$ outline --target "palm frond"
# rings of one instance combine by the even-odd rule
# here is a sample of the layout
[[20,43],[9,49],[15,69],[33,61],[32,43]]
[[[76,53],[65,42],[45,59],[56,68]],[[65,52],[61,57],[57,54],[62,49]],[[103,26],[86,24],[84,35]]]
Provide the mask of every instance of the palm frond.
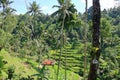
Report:
[[9,1],[9,4],[13,3],[15,1]]
[[26,13],[35,14],[41,14],[41,11],[39,5],[34,1],[31,3],[29,3],[30,7],[28,7],[28,12]]
[[69,11],[65,10],[65,14],[69,17],[70,15]]
[[51,17],[53,17],[59,13],[60,11],[59,10],[57,11],[52,14],[51,13]]
[[61,6],[55,5],[51,8],[56,8],[54,7],[61,8],[59,7]]
[[73,4],[71,4],[68,9],[70,11],[73,13],[77,12],[77,9],[75,9],[75,5]]
[[58,2],[60,5],[64,4],[65,0],[58,0]]

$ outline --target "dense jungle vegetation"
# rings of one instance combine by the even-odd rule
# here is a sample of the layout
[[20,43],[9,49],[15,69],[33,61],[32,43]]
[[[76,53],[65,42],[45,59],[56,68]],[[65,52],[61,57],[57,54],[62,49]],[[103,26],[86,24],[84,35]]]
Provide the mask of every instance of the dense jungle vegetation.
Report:
[[[107,10],[105,9],[99,13],[95,14],[95,9],[99,9],[101,7],[94,5],[89,8],[83,13],[78,12],[73,3],[69,0],[57,0],[60,5],[53,5],[53,9],[55,7],[58,9],[52,15],[42,13],[41,9],[39,4],[34,1],[28,5],[28,11],[24,14],[15,14],[16,10],[10,6],[14,2],[10,0],[0,0],[0,9],[1,7],[0,16],[0,80],[87,80],[88,77],[90,78],[88,80],[120,80],[120,6],[112,8]],[[91,58],[93,63],[93,67],[97,68],[96,72],[96,78],[90,79],[93,73],[89,73],[90,69]],[[95,34],[92,32],[97,31],[97,27],[99,27],[99,24],[93,27],[93,25],[98,23],[100,18],[100,28],[98,29],[100,34]],[[98,39],[99,45],[95,46],[94,45],[96,39]],[[52,64],[47,63],[45,64],[45,60],[51,61]],[[94,3],[99,3],[99,0],[93,0]],[[98,50],[100,55],[98,60],[97,58]],[[93,36],[98,36],[99,38],[93,39]]]

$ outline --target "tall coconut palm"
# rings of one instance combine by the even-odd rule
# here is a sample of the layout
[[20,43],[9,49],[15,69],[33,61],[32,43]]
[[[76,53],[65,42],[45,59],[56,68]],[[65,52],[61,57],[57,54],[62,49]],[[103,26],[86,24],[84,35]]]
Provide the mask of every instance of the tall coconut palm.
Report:
[[30,7],[28,7],[28,12],[26,13],[28,13],[34,17],[39,14],[41,13],[41,11],[39,5],[35,2],[37,1],[32,1],[34,2],[30,3]]
[[58,0],[58,4],[60,5],[54,5],[53,8],[56,7],[59,9],[53,13],[52,16],[58,15],[57,16],[59,17],[58,21],[61,22],[62,22],[62,21],[65,15],[65,19],[69,20],[67,19],[71,20],[69,19],[73,17],[71,16],[76,12],[78,11],[73,7],[75,7],[72,3],[71,5],[71,0]]
[[[67,25],[67,24],[73,17],[72,16],[76,11],[76,9],[75,9],[73,4],[69,3],[72,1],[70,0],[57,0],[59,5],[55,5],[52,7],[56,7],[59,9],[50,16],[58,15],[56,16],[60,19],[58,19],[58,23],[62,24],[61,25],[61,29],[60,38],[61,36],[60,41],[61,45],[60,46],[60,52],[58,64],[57,77],[57,79],[55,80],[58,80],[59,73],[60,63],[62,52],[62,47],[64,43],[63,36],[63,31],[64,33],[63,29],[68,26]],[[65,70],[65,75],[66,75],[66,71]],[[66,80],[66,78],[65,76],[65,80]]]
[[28,15],[29,13],[32,19],[30,25],[32,33],[32,37],[31,35],[33,41],[35,41],[37,45],[37,49],[38,53],[36,54],[38,54],[39,64],[40,64],[42,60],[42,56],[43,54],[41,53],[45,53],[46,47],[46,45],[43,49],[44,43],[44,37],[43,39],[44,32],[42,29],[41,31],[43,31],[43,32],[40,32],[42,33],[38,35],[40,35],[38,38],[36,30],[37,25],[36,27],[36,25],[37,17],[42,14],[40,8],[39,4],[36,3],[36,1],[32,1],[34,2],[30,3],[30,7],[29,5],[27,13]]
[[37,1],[33,1],[33,3],[30,3],[30,7],[28,7],[28,9],[27,13],[31,15],[32,19],[31,28],[32,26],[31,30],[32,28],[32,37],[33,39],[36,35],[35,34],[35,20],[38,15],[42,13],[41,12],[39,5],[35,2]]
[[86,1],[85,12],[85,21],[84,34],[84,79],[86,80],[86,75],[87,63],[86,52],[87,54],[86,50],[87,52],[87,43],[86,45],[87,41],[87,4],[88,6],[87,2],[89,1],[85,0]]
[[97,80],[97,72],[99,63],[100,51],[100,44],[99,40],[100,30],[99,32],[100,28],[100,17],[101,19],[100,5],[99,0],[93,0],[93,16],[92,21],[93,25],[92,26],[93,31],[92,38],[92,45],[93,49],[91,53],[91,58],[90,69],[89,73],[88,80]]

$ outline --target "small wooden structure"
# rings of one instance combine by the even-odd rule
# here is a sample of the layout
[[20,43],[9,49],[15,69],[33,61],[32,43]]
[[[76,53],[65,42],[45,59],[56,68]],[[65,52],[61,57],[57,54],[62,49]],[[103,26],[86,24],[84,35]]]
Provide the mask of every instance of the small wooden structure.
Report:
[[42,65],[46,65],[44,66],[48,65],[46,66],[52,66],[57,62],[54,60],[47,60],[47,59],[43,61],[42,64]]

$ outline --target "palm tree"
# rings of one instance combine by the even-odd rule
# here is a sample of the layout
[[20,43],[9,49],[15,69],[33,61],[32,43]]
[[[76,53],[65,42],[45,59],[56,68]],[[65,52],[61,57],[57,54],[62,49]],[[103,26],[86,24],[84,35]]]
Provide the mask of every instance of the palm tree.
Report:
[[[37,50],[38,54],[37,52],[39,61],[38,63],[38,67],[40,63],[41,63],[43,54],[41,53],[46,53],[47,47],[45,43],[44,44],[44,39],[43,35],[45,35],[43,30],[42,28],[40,33],[42,33],[38,35],[41,35],[39,37],[36,35],[37,33],[35,29],[35,27],[38,27],[36,25],[37,17],[42,14],[40,8],[40,6],[35,2],[37,1],[32,1],[34,2],[30,3],[30,7],[29,5],[27,13],[28,15],[29,13],[32,18],[30,25],[32,33],[32,38],[35,42],[37,46]],[[44,46],[44,47],[43,48],[43,46]]]
[[62,21],[65,16],[65,20],[67,20],[67,21],[72,19],[74,17],[72,15],[76,12],[78,11],[74,8],[75,6],[69,2],[71,2],[71,0],[58,0],[58,4],[60,5],[54,5],[53,8],[56,7],[58,8],[58,10],[54,12],[51,16],[53,16],[57,15],[59,17],[58,21],[61,22],[62,22]]
[[100,5],[99,0],[93,0],[93,16],[92,20],[93,26],[92,25],[93,30],[92,39],[92,45],[93,49],[91,53],[91,56],[92,60],[91,58],[90,69],[88,79],[89,80],[96,80],[97,78],[97,72],[99,63],[100,53],[100,44],[99,40],[100,30],[99,32],[100,28],[100,17],[101,19]]
[[30,14],[34,17],[39,14],[41,14],[41,11],[39,5],[35,2],[37,1],[33,1],[32,5],[30,2],[30,7],[28,7],[28,12],[26,12]]
[[[56,7],[59,9],[50,16],[53,16],[58,15],[56,16],[60,19],[58,19],[58,23],[62,24],[61,25],[60,39],[60,52],[58,64],[57,75],[57,79],[55,80],[58,80],[59,73],[60,63],[62,52],[62,48],[64,44],[63,35],[64,35],[63,33],[64,31],[63,30],[66,26],[67,28],[68,21],[69,23],[71,19],[72,21],[73,17],[72,15],[76,12],[76,9],[75,9],[73,4],[69,3],[72,1],[70,0],[57,0],[59,4],[60,5],[54,5],[53,8]],[[65,70],[65,76],[66,74],[66,72]],[[66,80],[66,76],[65,77],[65,80]]]
[[9,5],[12,3],[13,3],[13,1],[5,0],[0,0],[0,8],[1,6],[3,10],[2,15],[3,15],[2,18],[3,18],[2,22],[3,20],[1,28],[3,28],[4,25],[6,21],[5,22],[5,18],[9,15],[8,14],[14,13],[13,12],[16,10],[12,8],[11,9]]
[[87,52],[87,43],[86,45],[87,39],[87,4],[88,6],[87,2],[89,1],[85,0],[86,4],[85,11],[85,21],[84,34],[84,79],[86,80],[86,75],[87,63],[86,52],[87,54],[86,50]]
[[10,4],[14,2],[13,1],[5,0],[0,0],[0,7],[4,8],[3,9],[3,13],[7,7],[9,7]]
[[28,7],[27,15],[28,14],[30,14],[32,17],[32,21],[33,21],[31,25],[32,35],[32,39],[36,36],[35,33],[35,20],[38,15],[42,13],[41,12],[39,5],[35,2],[37,1],[33,1],[32,5],[30,2],[30,7]]

